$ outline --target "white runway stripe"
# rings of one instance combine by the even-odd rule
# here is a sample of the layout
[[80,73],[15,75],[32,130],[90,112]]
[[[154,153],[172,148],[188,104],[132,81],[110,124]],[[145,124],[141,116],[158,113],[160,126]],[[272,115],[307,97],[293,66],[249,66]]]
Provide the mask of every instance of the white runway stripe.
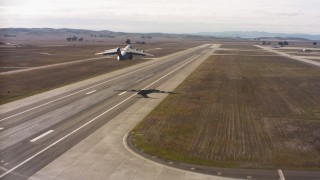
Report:
[[31,140],[30,141],[30,142],[34,142],[38,140],[51,133],[55,131],[54,130],[50,130],[46,132],[35,138]]
[[91,91],[85,94],[87,94],[88,95],[93,93],[97,91],[96,90],[92,90],[94,91]]

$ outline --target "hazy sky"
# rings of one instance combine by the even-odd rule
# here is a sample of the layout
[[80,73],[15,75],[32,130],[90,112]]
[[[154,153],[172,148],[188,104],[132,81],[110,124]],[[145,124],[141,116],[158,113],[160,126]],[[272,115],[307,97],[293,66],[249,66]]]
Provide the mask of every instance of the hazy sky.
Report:
[[65,28],[79,28],[95,30],[107,30],[129,32],[154,32],[177,33],[208,32],[229,31],[261,31],[274,32],[299,33],[320,34],[320,0],[195,0],[88,0],[0,0],[0,27],[36,27]]

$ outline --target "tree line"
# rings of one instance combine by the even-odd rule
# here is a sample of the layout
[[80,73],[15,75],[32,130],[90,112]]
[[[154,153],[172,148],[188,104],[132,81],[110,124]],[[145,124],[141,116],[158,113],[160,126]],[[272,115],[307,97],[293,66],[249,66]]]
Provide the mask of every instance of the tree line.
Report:
[[78,38],[77,36],[73,36],[71,37],[67,37],[66,40],[69,41],[83,41],[83,38],[82,37]]

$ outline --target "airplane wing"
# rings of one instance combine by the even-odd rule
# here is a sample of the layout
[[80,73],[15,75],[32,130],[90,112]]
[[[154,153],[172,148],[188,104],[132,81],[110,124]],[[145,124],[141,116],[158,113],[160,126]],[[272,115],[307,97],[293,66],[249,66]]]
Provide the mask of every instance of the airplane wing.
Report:
[[118,48],[107,50],[104,51],[99,53],[95,53],[95,55],[114,55],[118,54],[119,56],[119,52],[121,54],[119,46]]
[[143,56],[154,56],[154,55],[147,53],[145,53],[145,52],[132,49],[128,50],[127,51],[127,52],[132,54],[133,55],[137,55],[140,56],[138,55]]

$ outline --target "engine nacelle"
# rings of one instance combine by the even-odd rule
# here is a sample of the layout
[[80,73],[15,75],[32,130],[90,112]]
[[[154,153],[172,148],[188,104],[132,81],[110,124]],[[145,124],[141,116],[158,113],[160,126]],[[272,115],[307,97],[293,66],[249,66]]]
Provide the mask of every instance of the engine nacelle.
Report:
[[126,51],[121,51],[120,54],[119,53],[117,58],[119,62],[120,61],[128,59],[128,56],[131,55],[125,52]]
[[117,60],[120,61],[122,61],[126,59],[122,56],[117,56]]
[[117,51],[118,56],[121,56],[121,50],[118,46]]

